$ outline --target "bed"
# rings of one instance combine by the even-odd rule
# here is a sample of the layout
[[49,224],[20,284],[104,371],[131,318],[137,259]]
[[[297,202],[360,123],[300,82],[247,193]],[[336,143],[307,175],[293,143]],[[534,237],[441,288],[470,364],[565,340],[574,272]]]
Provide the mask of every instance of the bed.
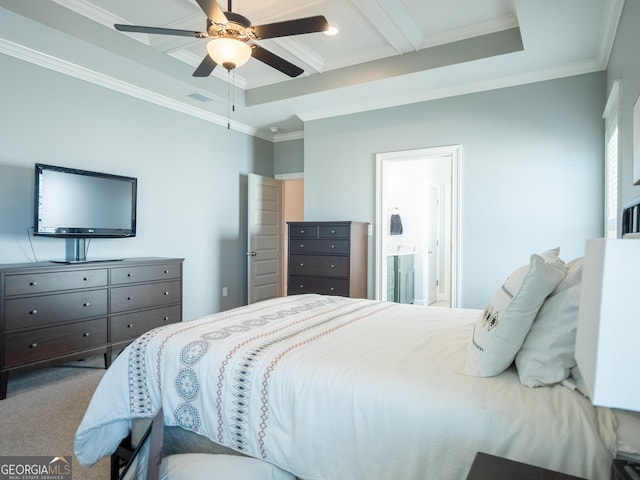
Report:
[[607,408],[595,408],[581,392],[573,355],[582,263],[580,258],[566,264],[558,257],[559,249],[531,255],[530,261],[510,274],[485,310],[437,308],[313,294],[277,298],[215,314],[197,320],[164,326],[142,335],[120,354],[101,380],[75,436],[75,455],[85,467],[112,453],[138,419],[151,418],[162,408],[166,430],[188,439],[269,462],[304,480],[387,479],[464,479],[476,453],[480,451],[593,480],[606,479],[618,446],[616,414]]
[[[277,298],[150,331],[128,346],[109,368],[97,389],[75,436],[75,454],[82,465],[89,466],[114,451],[138,418],[151,418],[162,406],[165,425],[248,456],[267,461],[305,480],[384,479],[464,479],[476,453],[480,451],[590,479],[608,479],[612,457],[616,454],[616,420],[612,410],[594,407],[571,383],[557,381],[534,388],[524,385],[516,362],[512,359],[501,373],[491,375],[469,371],[469,361],[477,347],[477,331],[483,324],[500,333],[491,317],[500,301],[495,298],[486,310],[437,308],[312,294]],[[539,317],[543,307],[562,285],[570,292],[578,280],[569,279],[571,267],[563,263],[562,273],[545,288],[533,315]],[[520,292],[509,300],[513,306],[535,270],[533,258],[522,270],[525,274],[509,276],[518,283]],[[533,317],[517,350],[524,350],[524,339],[532,330]]]

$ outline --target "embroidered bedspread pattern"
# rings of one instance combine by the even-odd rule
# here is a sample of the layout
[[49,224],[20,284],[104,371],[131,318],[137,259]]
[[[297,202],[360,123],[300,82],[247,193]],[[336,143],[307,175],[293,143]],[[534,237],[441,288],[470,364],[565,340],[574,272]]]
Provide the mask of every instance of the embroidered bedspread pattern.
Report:
[[154,330],[140,337],[129,349],[129,394],[132,417],[150,417],[159,407],[153,399],[161,396],[166,424],[173,424],[206,436],[218,443],[259,458],[270,459],[266,442],[269,427],[271,398],[270,383],[287,354],[299,348],[308,347],[350,325],[363,320],[383,310],[391,308],[392,304],[325,296],[296,296],[284,298],[274,304],[256,304],[254,308],[230,311],[176,327]]
[[588,401],[562,386],[534,389],[522,386],[513,368],[492,379],[460,375],[471,331],[480,310],[432,308],[329,296],[303,295],[275,299],[151,331],[129,346],[114,362],[97,389],[76,435],[76,456],[82,465],[88,466],[112,452],[127,432],[132,418],[152,416],[162,404],[167,425],[179,425],[217,442],[273,463],[305,480],[381,479],[414,480],[424,478],[463,479],[478,449],[586,478],[606,478],[611,455],[599,439],[598,428],[614,432],[610,421],[598,425],[595,411]]

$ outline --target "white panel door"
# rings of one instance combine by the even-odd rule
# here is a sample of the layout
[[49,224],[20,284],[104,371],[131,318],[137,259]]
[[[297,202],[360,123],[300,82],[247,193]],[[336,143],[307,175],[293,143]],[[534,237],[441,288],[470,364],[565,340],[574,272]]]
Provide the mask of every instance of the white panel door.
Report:
[[248,237],[247,241],[248,271],[248,304],[282,295],[282,286],[280,261],[281,255],[282,233],[282,190],[281,181],[249,173],[248,180]]
[[428,230],[427,237],[427,270],[428,274],[427,297],[427,304],[430,305],[438,301],[438,267],[437,263],[438,255],[438,239],[439,231],[438,198],[439,196],[438,187],[434,186],[428,186],[427,203],[428,201],[427,210],[427,226]]

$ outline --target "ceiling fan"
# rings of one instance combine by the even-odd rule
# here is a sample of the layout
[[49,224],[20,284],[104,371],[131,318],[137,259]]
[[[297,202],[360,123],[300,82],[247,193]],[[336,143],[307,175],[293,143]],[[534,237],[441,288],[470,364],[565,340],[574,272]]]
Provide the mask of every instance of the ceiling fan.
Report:
[[228,0],[228,12],[223,12],[216,0],[195,0],[207,16],[207,27],[205,32],[155,27],[115,24],[114,27],[119,31],[166,35],[187,36],[212,40],[207,45],[208,54],[192,74],[196,77],[208,77],[219,63],[229,71],[244,64],[252,57],[291,77],[299,76],[304,70],[256,44],[249,41],[327,31],[329,24],[323,15],[253,26],[247,18],[232,11],[231,0]]

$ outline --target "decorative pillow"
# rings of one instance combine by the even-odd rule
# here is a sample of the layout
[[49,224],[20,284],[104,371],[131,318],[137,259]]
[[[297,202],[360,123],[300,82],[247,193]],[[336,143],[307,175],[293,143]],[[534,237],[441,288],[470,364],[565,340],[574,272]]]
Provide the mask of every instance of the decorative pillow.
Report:
[[522,346],[516,357],[516,365],[522,384],[531,387],[539,387],[561,382],[570,376],[572,368],[576,366],[575,354],[576,331],[578,320],[578,309],[580,302],[580,286],[582,282],[582,266],[585,260],[581,257],[570,261],[567,265],[567,274],[545,301],[540,309]]
[[553,294],[547,298],[540,310],[520,350],[516,356],[516,365],[521,383],[530,387],[537,387],[559,383],[569,377],[571,370],[576,364],[574,356],[575,352],[575,342],[580,294],[580,283]]
[[567,272],[565,277],[558,285],[551,295],[555,294],[574,285],[581,284],[582,278],[582,274],[584,259],[583,257],[579,257],[567,263]]
[[213,479],[236,480],[295,480],[295,476],[267,462],[254,458],[236,455],[220,454],[190,453],[170,455],[162,459],[160,470],[160,480],[198,480]]
[[514,271],[507,279],[475,325],[473,333],[468,349],[467,361],[462,374],[485,377],[498,375],[511,365],[527,334],[544,300],[557,286],[566,274],[566,264],[558,257],[559,247],[540,254],[533,254],[530,258],[530,263]]

